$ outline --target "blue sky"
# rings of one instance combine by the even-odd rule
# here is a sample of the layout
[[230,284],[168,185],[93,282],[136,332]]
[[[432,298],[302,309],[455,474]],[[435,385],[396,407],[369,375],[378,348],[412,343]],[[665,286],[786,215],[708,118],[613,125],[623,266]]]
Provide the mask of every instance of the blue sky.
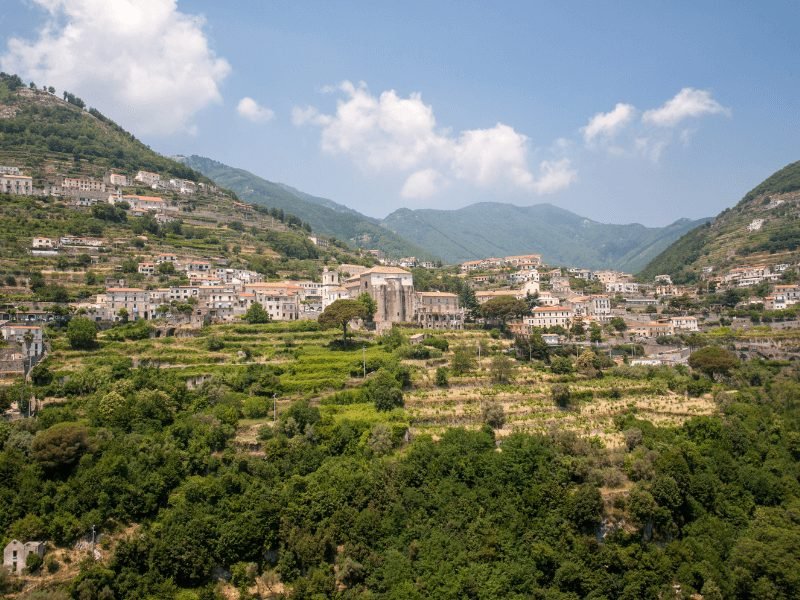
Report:
[[503,3],[467,2],[312,2],[121,0],[3,0],[11,9],[0,14],[0,67],[43,83],[75,92],[164,154],[201,154],[381,217],[400,207],[453,208],[484,200],[531,204],[549,202],[600,221],[663,225],[682,217],[710,216],[731,205],[769,174],[796,159],[800,133],[800,43],[796,34],[800,3],[638,2]]

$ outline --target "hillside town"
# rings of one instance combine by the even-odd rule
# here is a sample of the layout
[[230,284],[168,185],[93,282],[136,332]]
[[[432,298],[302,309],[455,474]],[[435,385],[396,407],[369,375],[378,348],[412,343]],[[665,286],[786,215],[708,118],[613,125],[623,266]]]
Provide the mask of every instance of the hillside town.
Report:
[[[369,325],[381,333],[396,324],[435,330],[459,330],[469,326],[492,324],[493,318],[480,310],[493,300],[509,297],[525,303],[526,309],[503,323],[511,334],[524,338],[541,332],[547,344],[557,346],[572,338],[571,332],[610,327],[613,319],[617,330],[626,332],[615,343],[655,341],[702,330],[710,315],[687,308],[670,311],[671,300],[697,298],[697,287],[674,285],[669,275],[659,275],[649,282],[640,281],[631,274],[610,270],[592,270],[578,266],[560,267],[545,264],[540,253],[464,261],[456,270],[471,292],[467,296],[443,290],[416,290],[411,269],[435,269],[441,264],[412,257],[388,258],[380,251],[366,249],[365,255],[377,263],[371,267],[360,264],[332,264],[325,266],[319,279],[270,280],[254,270],[231,267],[223,258],[175,252],[155,254],[135,264],[136,284],[122,271],[106,278],[103,293],[69,304],[70,314],[87,316],[101,326],[140,321],[156,321],[172,327],[193,327],[241,320],[255,304],[260,306],[273,321],[316,320],[334,301],[369,296],[377,307]],[[142,187],[179,196],[218,191],[215,186],[181,179],[162,179],[158,173],[140,170],[131,176],[110,170],[102,180],[85,177],[63,177],[35,189],[32,177],[16,166],[0,166],[0,190],[19,195],[38,195],[64,199],[78,211],[104,204],[123,210],[132,217],[150,216],[163,225],[180,217],[179,204],[159,196],[130,192]],[[796,265],[781,263],[738,266],[718,275],[710,267],[703,271],[703,284],[717,290],[769,287],[760,297],[743,297],[738,304],[745,306],[759,304],[767,311],[782,311],[800,302],[800,285],[783,281]],[[48,350],[42,322],[54,318],[34,306],[17,305],[1,313],[3,338],[10,344],[2,350],[0,374],[9,378],[31,369]],[[32,237],[30,253],[38,257],[80,252],[95,257],[113,247],[116,241],[97,237],[78,236],[42,237]],[[325,237],[308,234],[308,240],[322,249],[330,244]],[[659,357],[636,358],[644,364],[657,364]],[[180,284],[158,285],[168,278]],[[750,229],[759,229],[756,219]]]

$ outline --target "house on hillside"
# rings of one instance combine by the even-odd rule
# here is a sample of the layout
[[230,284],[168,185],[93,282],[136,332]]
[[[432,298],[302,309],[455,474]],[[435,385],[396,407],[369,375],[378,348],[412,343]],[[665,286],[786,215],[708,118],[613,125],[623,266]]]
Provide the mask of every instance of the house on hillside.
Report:
[[143,171],[139,170],[134,178],[134,181],[142,183],[148,186],[152,186],[158,184],[160,180],[160,175],[153,172]]
[[26,567],[28,556],[34,554],[43,557],[45,552],[45,543],[40,541],[29,541],[24,543],[14,539],[4,548],[3,561],[3,566],[13,574],[18,575],[22,575]]
[[32,177],[22,175],[0,174],[0,192],[2,193],[20,195],[33,195],[33,184]]

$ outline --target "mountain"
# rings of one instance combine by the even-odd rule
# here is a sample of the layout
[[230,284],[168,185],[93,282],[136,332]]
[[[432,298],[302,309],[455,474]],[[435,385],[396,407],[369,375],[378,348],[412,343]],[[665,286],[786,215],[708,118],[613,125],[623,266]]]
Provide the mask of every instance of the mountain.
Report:
[[241,198],[252,203],[290,212],[311,225],[315,232],[349,242],[355,246],[378,249],[393,257],[410,256],[433,258],[436,254],[410,243],[397,234],[382,227],[379,220],[367,216],[331,200],[310,195],[286,185],[269,181],[242,169],[231,167],[209,158],[193,155],[176,157],[183,164],[202,173],[222,186],[232,190]]
[[640,274],[642,278],[651,278],[660,273],[670,274],[676,283],[688,283],[698,280],[703,269],[710,267],[715,272],[722,272],[736,266],[759,264],[796,263],[800,258],[800,161],[788,165],[776,172],[746,194],[737,205],[722,212],[713,221],[688,232],[651,261]]
[[50,176],[88,176],[100,179],[110,169],[134,173],[139,169],[156,172],[166,176],[196,181],[210,181],[187,166],[158,154],[94,108],[85,110],[85,102],[67,93],[69,102],[51,93],[22,86],[16,77],[0,73],[0,165],[24,165],[34,178],[34,185],[38,187]]
[[590,268],[615,268],[624,270],[637,271],[672,242],[702,222],[682,219],[666,227],[649,228],[639,224],[614,225],[596,222],[550,204],[541,204],[524,207],[507,204],[486,202],[472,205],[457,210],[401,209],[391,214],[383,221],[383,225],[407,239],[425,248],[448,262],[458,262],[485,257],[532,253],[542,253],[546,261],[553,264],[582,266]]
[[[73,197],[0,194],[0,275],[5,282],[40,274],[56,288],[33,295],[26,289],[0,285],[0,300],[21,299],[83,298],[101,290],[105,277],[124,278],[132,284],[146,281],[136,265],[165,252],[189,259],[206,259],[235,268],[247,268],[271,277],[304,277],[321,272],[323,253],[313,244],[297,216],[285,213],[282,219],[274,219],[266,208],[240,203],[235,195],[186,165],[158,154],[94,109],[87,110],[82,100],[67,94],[67,101],[47,91],[25,87],[16,77],[0,73],[0,165],[19,168],[23,174],[32,176],[35,191],[51,186],[60,186],[64,177],[89,177],[98,182],[111,170],[131,178],[140,169],[160,174],[162,182],[177,178],[200,182],[190,194],[165,184],[156,191],[135,181],[122,189],[123,194],[159,195],[166,206],[157,216],[136,216],[104,202],[106,195],[101,192],[85,192],[96,200],[96,206],[77,205]],[[60,239],[65,236],[84,236],[96,239],[103,251],[81,250],[32,254],[32,238]],[[358,260],[343,245],[334,244],[323,252],[345,263]]]

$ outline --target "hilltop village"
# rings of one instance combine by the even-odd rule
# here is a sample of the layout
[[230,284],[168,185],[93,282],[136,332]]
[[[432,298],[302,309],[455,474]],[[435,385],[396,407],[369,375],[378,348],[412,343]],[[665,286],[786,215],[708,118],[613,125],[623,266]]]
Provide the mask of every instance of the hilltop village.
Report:
[[[137,321],[154,321],[171,328],[241,321],[256,304],[273,321],[316,320],[334,301],[369,296],[376,306],[368,324],[355,320],[354,327],[369,325],[380,333],[396,325],[443,331],[500,325],[512,335],[523,338],[541,334],[547,344],[556,347],[592,331],[591,339],[598,342],[603,329],[613,334],[606,343],[622,345],[633,341],[646,344],[649,354],[631,358],[637,364],[673,364],[685,362],[690,350],[677,335],[697,332],[708,326],[726,324],[719,307],[700,302],[700,292],[727,293],[727,309],[762,310],[780,319],[782,311],[791,311],[800,299],[800,286],[796,281],[796,266],[787,263],[738,266],[719,276],[706,267],[701,286],[676,286],[668,275],[657,275],[652,282],[640,281],[626,272],[546,265],[538,253],[467,261],[455,267],[437,269],[432,261],[419,261],[414,257],[386,259],[380,251],[364,249],[365,264],[327,263],[318,279],[275,279],[251,269],[230,267],[226,259],[174,250],[116,264],[105,278],[103,292],[69,304],[68,314],[88,317],[102,327]],[[109,171],[102,180],[85,177],[58,177],[35,188],[32,177],[16,166],[0,166],[0,191],[21,196],[43,196],[60,199],[77,212],[118,211],[163,225],[181,219],[181,202],[197,193],[225,194],[211,184],[175,178],[162,179],[159,174],[141,170],[132,175]],[[33,367],[48,350],[42,325],[56,318],[60,307],[43,308],[41,303],[21,303],[5,306],[0,314],[2,337],[12,345],[3,350],[3,373],[10,378]],[[101,237],[36,235],[31,240],[29,254],[40,257],[82,254],[93,264],[99,264],[118,241]],[[422,291],[415,288],[414,269],[451,272],[464,283],[460,293],[432,288]],[[307,233],[308,241],[322,250],[330,246],[331,240]],[[253,207],[234,201],[234,206],[245,214]],[[146,194],[133,192],[144,188],[152,191]],[[158,194],[171,193],[171,201]],[[758,229],[758,219],[749,227]]]

